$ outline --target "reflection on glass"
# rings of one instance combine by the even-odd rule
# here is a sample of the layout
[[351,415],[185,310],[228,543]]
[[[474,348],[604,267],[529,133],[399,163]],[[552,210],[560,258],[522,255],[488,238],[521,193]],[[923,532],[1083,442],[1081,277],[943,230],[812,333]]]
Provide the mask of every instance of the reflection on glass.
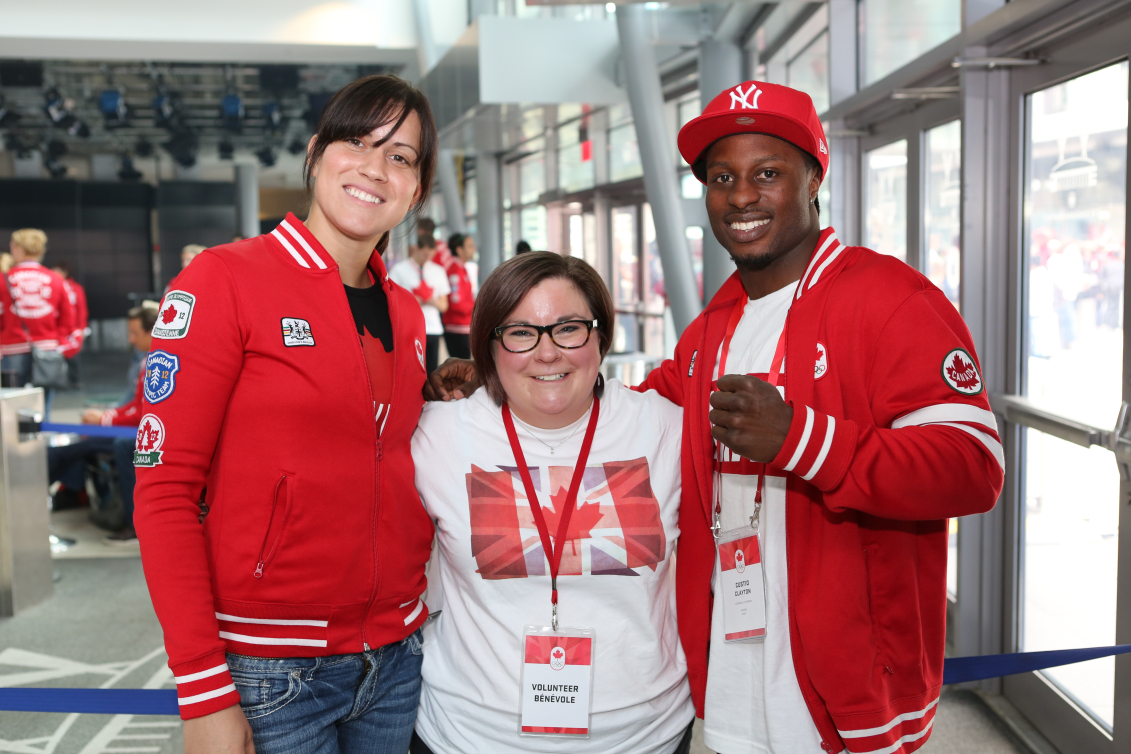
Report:
[[926,193],[923,219],[924,229],[923,235],[927,251],[926,274],[933,283],[942,290],[955,306],[959,306],[960,265],[961,257],[960,247],[961,149],[961,122],[956,120],[926,131],[925,189]]
[[804,92],[811,97],[817,113],[822,113],[829,109],[828,36],[827,31],[820,34],[800,53],[787,64],[787,80],[789,86]]
[[[1026,306],[1028,311],[1025,386],[1028,397],[1049,410],[1104,427],[1113,425],[1122,394],[1124,240],[1128,65],[1123,62],[1029,95],[1025,172]],[[1032,650],[1109,645],[1115,643],[1119,488],[1112,453],[1099,448],[1085,449],[1028,429],[1026,455],[1026,504],[1024,524],[1023,649]],[[1044,671],[1049,678],[1110,729],[1112,724],[1114,697],[1114,661],[1105,659]]]
[[637,139],[634,124],[630,123],[609,130],[609,170],[611,183],[642,176],[643,172]]
[[574,214],[568,216],[568,226],[569,250],[570,256],[578,258],[584,258],[584,242],[583,223],[581,215]]
[[685,234],[690,248],[692,259],[693,271],[696,277],[698,293],[701,300],[703,296],[703,250],[704,228],[697,226],[688,226],[685,230]]
[[699,96],[695,96],[679,102],[677,112],[678,125],[677,130],[696,117],[701,114],[702,109]]
[[583,161],[583,147],[579,142],[561,148],[558,153],[559,173],[559,188],[569,192],[587,189],[595,186],[595,175],[594,162],[591,158]]
[[549,247],[547,235],[547,216],[545,207],[541,205],[522,209],[520,213],[520,239],[528,242],[533,250],[547,250]]
[[831,222],[832,196],[830,183],[826,178],[822,183],[818,191],[818,201],[820,209],[819,219],[820,227],[824,229],[830,226]]
[[478,211],[477,181],[475,177],[467,179],[464,184],[464,205],[466,215],[470,217],[477,215]]
[[863,32],[861,43],[861,73],[863,86],[870,85],[960,32],[961,28],[962,0],[935,0],[910,2],[906,0],[859,0],[860,25]]
[[501,171],[502,177],[502,204],[504,209],[510,209],[512,206],[512,191],[513,175],[517,166],[511,165],[504,165]]
[[536,202],[545,190],[545,167],[544,154],[540,152],[523,159],[519,164],[519,175],[520,203],[525,205]]
[[617,207],[611,210],[612,262],[612,282],[613,302],[617,312],[617,324],[614,336],[614,350],[620,352],[639,350],[639,333],[635,314],[640,297],[639,280],[639,257],[637,247],[637,211],[635,206]]
[[513,212],[503,212],[503,241],[502,256],[504,260],[509,259],[515,255],[515,242],[513,238],[512,219]]
[[[1096,447],[1087,449],[1028,428],[1026,439],[1026,499],[1024,522],[1024,566],[1022,616],[1022,651],[1108,646],[1116,643],[1116,609],[1119,479],[1112,452]],[[1114,658],[1105,658],[1042,671],[1111,730],[1114,702]]]
[[650,204],[644,203],[642,210],[642,226],[645,260],[642,271],[643,303],[643,313],[642,317],[644,352],[659,356],[664,354],[664,330],[663,315],[666,302],[663,272]]
[[704,186],[692,173],[688,172],[682,174],[680,178],[681,190],[682,198],[689,199],[699,199],[703,198]]
[[902,140],[868,152],[865,156],[866,179],[865,236],[865,246],[878,252],[906,260],[906,238],[907,142]]

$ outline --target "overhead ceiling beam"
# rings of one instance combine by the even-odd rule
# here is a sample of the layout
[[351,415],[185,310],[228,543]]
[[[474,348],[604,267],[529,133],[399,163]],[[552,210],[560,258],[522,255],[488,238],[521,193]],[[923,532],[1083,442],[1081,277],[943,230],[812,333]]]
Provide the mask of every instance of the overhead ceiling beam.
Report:
[[759,57],[763,61],[773,58],[806,23],[821,9],[824,4],[819,2],[811,2],[802,7],[799,11],[790,21],[778,36],[759,53]]
[[760,5],[753,17],[741,32],[737,40],[740,47],[748,50],[757,32],[764,24],[777,7],[779,3],[773,2],[767,2]]

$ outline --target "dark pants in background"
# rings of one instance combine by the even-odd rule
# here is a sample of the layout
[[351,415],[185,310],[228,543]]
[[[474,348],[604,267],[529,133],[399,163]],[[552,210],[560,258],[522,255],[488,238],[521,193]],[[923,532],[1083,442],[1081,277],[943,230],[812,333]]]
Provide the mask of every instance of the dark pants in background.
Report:
[[112,453],[115,461],[119,492],[124,508],[125,525],[131,528],[134,505],[133,495],[136,480],[133,458],[135,440],[130,438],[89,437],[71,445],[48,448],[49,483],[60,482],[67,488],[77,492],[85,489],[85,475],[86,465],[93,456],[99,453]]
[[431,374],[438,367],[439,349],[441,335],[436,335],[428,334],[426,337],[426,352],[425,356],[426,368],[426,373]]
[[449,355],[454,358],[467,359],[471,359],[469,334],[445,331],[444,338]]

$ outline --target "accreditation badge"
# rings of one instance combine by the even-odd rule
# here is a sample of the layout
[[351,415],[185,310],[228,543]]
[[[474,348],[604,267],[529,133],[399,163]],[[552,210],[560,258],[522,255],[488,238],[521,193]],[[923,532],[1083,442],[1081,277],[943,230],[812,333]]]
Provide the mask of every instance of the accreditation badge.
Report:
[[715,599],[722,599],[723,607],[724,641],[729,642],[764,639],[766,632],[766,612],[765,579],[757,531],[753,527],[746,526],[723,534],[717,540],[718,563],[720,569]]
[[590,729],[595,631],[588,629],[563,628],[555,631],[552,627],[526,625],[523,630],[522,641],[523,653],[522,684],[519,734],[524,736],[589,737]]

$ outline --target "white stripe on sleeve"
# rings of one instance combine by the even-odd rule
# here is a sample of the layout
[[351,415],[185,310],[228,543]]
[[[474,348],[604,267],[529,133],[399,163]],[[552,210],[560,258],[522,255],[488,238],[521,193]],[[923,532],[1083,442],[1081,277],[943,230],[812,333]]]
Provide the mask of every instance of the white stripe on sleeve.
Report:
[[182,676],[175,676],[173,680],[177,683],[187,683],[220,674],[228,670],[227,662],[206,670]]
[[831,415],[827,415],[828,423],[824,440],[818,456],[808,474],[802,475],[802,479],[809,481],[819,472],[823,464],[826,459],[831,446],[835,431],[835,420]]
[[943,403],[929,406],[913,411],[894,420],[891,425],[892,429],[949,421],[970,422],[980,424],[996,432],[998,428],[995,416],[992,411],[985,410],[965,403]]
[[999,464],[1004,471],[1004,454],[1002,446],[997,440],[988,434],[964,424],[948,422],[936,422],[933,426],[950,426],[961,430],[971,435],[980,441],[987,449]]
[[311,639],[265,637],[236,634],[231,632],[219,631],[220,638],[247,644],[262,645],[300,646],[327,647],[327,641]]
[[790,461],[786,466],[784,470],[791,473],[802,456],[806,448],[810,438],[815,420],[815,413],[811,407],[806,406],[806,421],[801,438],[793,456]]
[[843,730],[838,729],[838,732],[841,737],[847,739],[876,736],[885,733],[905,721],[922,718],[933,708],[938,704],[939,699],[937,698],[921,710],[901,714],[896,716],[889,722],[882,726],[865,729]]
[[404,623],[406,626],[411,624],[422,611],[424,607],[423,601],[418,599],[416,608],[411,612],[409,616],[404,619]]
[[234,683],[215,690],[184,698],[178,698],[178,705],[184,706],[205,701],[222,696],[229,693],[237,691]]

